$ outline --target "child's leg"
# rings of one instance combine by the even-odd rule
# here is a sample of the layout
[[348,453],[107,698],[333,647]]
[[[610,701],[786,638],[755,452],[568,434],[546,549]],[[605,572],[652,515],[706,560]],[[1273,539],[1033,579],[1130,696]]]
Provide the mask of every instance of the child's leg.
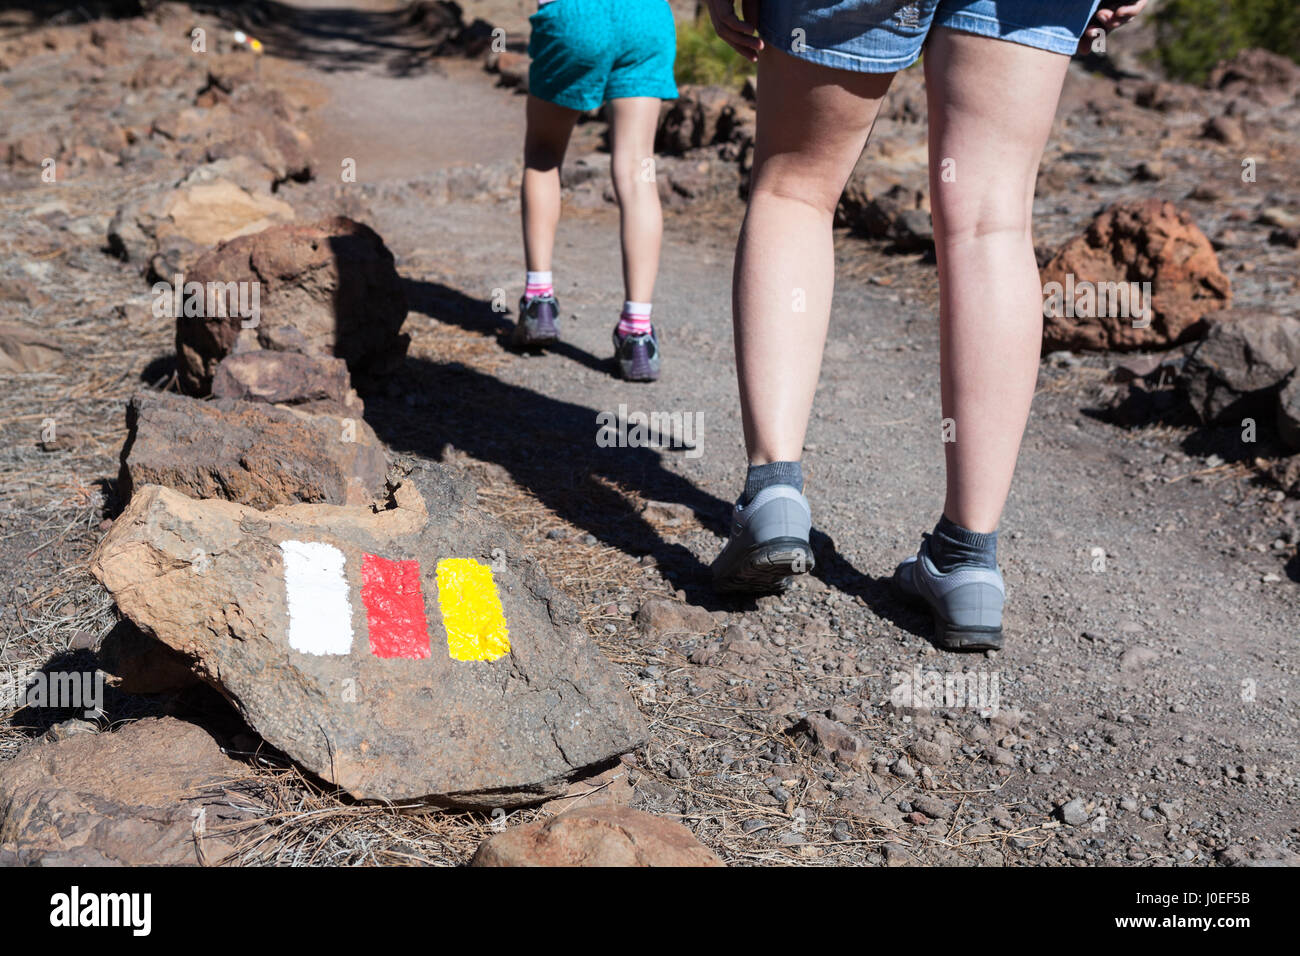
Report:
[[522,223],[527,270],[531,272],[549,272],[561,208],[560,170],[569,139],[578,115],[577,111],[556,105],[529,95],[526,110],[527,127],[524,150],[524,170],[521,191]]
[[[929,40],[924,61],[929,106],[931,197],[940,281],[942,415],[955,421],[955,441],[946,442],[947,486],[944,514],[957,525],[981,534],[996,530],[1009,489],[1036,381],[1041,344],[1042,292],[1031,239],[1031,212],[1038,162],[1050,131],[1069,57],[1017,44],[936,27]],[[942,177],[945,159],[955,176]]]
[[651,303],[658,269],[662,234],[662,215],[654,172],[654,142],[661,101],[652,97],[623,97],[609,100],[612,115],[612,144],[611,175],[621,214],[621,239],[626,300],[636,303]]
[[799,461],[819,373],[833,286],[833,214],[847,180],[861,152],[893,74],[857,73],[831,69],[787,55],[768,45],[760,55],[757,131],[748,209],[739,240],[733,280],[733,307],[739,383],[746,444],[751,465]]

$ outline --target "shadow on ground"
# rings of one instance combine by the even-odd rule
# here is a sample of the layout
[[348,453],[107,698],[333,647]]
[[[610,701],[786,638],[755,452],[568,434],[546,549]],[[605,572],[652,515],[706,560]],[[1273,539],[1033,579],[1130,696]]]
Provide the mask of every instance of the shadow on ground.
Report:
[[436,68],[433,58],[441,55],[480,51],[491,41],[491,26],[480,19],[462,28],[451,9],[432,4],[411,4],[392,10],[371,10],[342,7],[305,9],[272,0],[237,0],[233,2],[193,1],[191,7],[220,18],[234,29],[240,29],[262,42],[267,52],[279,57],[309,62],[315,67],[328,72],[354,70],[378,64],[393,76],[405,76]]
[[[602,448],[596,444],[598,409],[562,400],[504,381],[459,363],[410,358],[384,394],[366,398],[366,419],[384,441],[397,451],[440,460],[449,446],[500,467],[555,514],[609,546],[635,557],[650,555],[691,603],[715,609],[753,607],[752,599],[720,598],[711,588],[706,561],[679,542],[665,541],[637,510],[629,496],[688,506],[704,528],[721,537],[727,533],[731,505],[666,467],[662,457],[676,452],[652,447]],[[898,601],[885,578],[874,578],[857,570],[825,533],[814,531],[812,541],[817,564],[814,574],[830,586],[863,599],[877,615],[920,637],[928,635],[927,619]],[[410,309],[477,334],[495,335],[503,344],[513,324],[510,314],[494,311],[490,302],[443,284],[409,280],[405,283]],[[552,351],[592,369],[609,372],[610,363],[568,343]]]

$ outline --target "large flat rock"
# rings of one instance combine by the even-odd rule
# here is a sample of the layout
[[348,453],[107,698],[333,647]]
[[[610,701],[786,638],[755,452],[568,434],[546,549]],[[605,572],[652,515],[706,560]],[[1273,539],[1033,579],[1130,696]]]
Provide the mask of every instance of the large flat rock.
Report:
[[426,464],[404,481],[385,509],[299,504],[264,511],[222,500],[195,500],[160,485],[140,488],[97,550],[91,568],[133,623],[196,661],[196,672],[224,693],[258,732],[309,770],[361,799],[424,799],[440,805],[491,808],[534,802],[564,793],[568,779],[643,743],[646,726],[615,671],[583,634],[575,607],[553,588],[507,530],[475,505],[473,487],[457,470]]

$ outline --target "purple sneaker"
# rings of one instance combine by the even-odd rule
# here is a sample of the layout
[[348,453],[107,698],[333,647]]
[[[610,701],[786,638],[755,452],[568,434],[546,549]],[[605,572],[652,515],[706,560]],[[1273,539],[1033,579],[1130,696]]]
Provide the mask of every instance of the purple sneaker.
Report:
[[642,382],[652,382],[658,380],[660,372],[661,358],[657,334],[652,326],[650,333],[620,335],[616,327],[613,334],[615,357],[622,375],[627,381]]
[[551,295],[520,300],[518,320],[512,334],[512,343],[519,347],[532,348],[553,344],[559,340],[558,318],[559,308],[557,299]]

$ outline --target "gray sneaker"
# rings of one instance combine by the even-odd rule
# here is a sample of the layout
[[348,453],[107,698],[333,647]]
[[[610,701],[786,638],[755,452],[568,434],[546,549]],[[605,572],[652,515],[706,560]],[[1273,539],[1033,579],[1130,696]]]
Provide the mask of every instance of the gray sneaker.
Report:
[[935,626],[935,644],[947,650],[995,650],[1003,647],[1002,614],[1005,596],[1004,582],[999,570],[973,566],[958,567],[947,573],[940,572],[928,556],[927,546],[924,541],[918,554],[904,560],[895,571],[892,582],[909,598],[925,602],[931,609]]
[[560,338],[558,326],[559,307],[557,299],[553,296],[537,296],[530,299],[521,298],[519,306],[519,318],[512,334],[512,341],[517,347],[534,348],[556,343]]
[[738,504],[734,507],[729,540],[711,567],[715,590],[722,592],[770,593],[786,590],[793,576],[809,572],[815,563],[809,541],[811,514],[807,499],[793,486],[777,484],[763,489],[745,507]]

